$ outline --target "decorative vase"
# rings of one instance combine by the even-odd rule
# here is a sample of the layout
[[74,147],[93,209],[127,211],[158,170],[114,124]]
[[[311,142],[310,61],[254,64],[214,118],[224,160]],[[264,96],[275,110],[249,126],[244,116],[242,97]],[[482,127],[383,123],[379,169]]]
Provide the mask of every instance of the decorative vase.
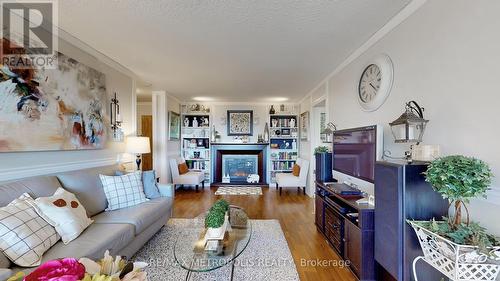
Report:
[[271,123],[272,127],[278,127],[278,120],[276,119],[272,119],[272,121],[271,122],[273,123]]
[[215,125],[213,125],[211,132],[211,142],[216,142],[216,134]]
[[264,142],[268,142],[269,140],[269,129],[267,121],[265,124],[264,133]]
[[269,114],[275,114],[275,110],[272,104],[271,107],[269,111]]

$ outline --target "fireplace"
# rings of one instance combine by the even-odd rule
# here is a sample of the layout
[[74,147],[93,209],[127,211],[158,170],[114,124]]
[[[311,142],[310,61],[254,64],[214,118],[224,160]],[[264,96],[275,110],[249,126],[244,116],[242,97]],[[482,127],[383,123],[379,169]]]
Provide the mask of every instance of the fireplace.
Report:
[[251,174],[255,174],[259,175],[259,181],[257,184],[267,184],[267,160],[266,158],[267,144],[212,144],[211,146],[212,154],[212,168],[213,174],[212,183],[219,184],[223,183],[223,177],[229,175],[230,180],[229,184],[247,184],[247,176]]
[[231,182],[245,182],[248,176],[252,174],[258,174],[258,155],[248,154],[222,154],[222,176],[229,176]]

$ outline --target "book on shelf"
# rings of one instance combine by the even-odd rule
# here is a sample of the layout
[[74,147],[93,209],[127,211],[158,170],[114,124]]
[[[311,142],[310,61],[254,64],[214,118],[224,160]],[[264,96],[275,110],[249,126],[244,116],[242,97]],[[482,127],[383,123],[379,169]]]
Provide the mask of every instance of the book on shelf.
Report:
[[297,152],[274,152],[276,153],[271,153],[271,159],[274,160],[290,160],[290,161],[298,159],[297,158]]
[[295,161],[285,161],[281,162],[273,162],[272,165],[272,170],[291,170],[293,166],[295,163]]

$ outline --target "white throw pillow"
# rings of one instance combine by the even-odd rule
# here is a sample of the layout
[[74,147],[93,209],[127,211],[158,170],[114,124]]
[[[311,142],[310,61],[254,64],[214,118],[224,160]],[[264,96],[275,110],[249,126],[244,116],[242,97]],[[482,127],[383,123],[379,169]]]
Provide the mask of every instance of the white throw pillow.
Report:
[[41,216],[50,224],[55,227],[56,231],[61,237],[64,244],[67,244],[78,237],[93,221],[87,217],[86,211],[82,204],[78,200],[75,195],[60,187],[56,191],[52,197],[42,197],[35,199],[34,203]]
[[25,193],[4,207],[0,208],[0,248],[5,255],[14,263],[19,266],[27,267],[31,267],[40,265],[43,254],[52,246],[57,243],[60,238],[53,226],[46,222],[37,212],[33,206],[34,200],[26,193]]
[[148,201],[145,195],[142,180],[142,171],[136,171],[136,172],[120,176],[110,176],[100,175],[99,174],[108,203],[108,207],[106,211],[116,210],[119,209],[134,206]]

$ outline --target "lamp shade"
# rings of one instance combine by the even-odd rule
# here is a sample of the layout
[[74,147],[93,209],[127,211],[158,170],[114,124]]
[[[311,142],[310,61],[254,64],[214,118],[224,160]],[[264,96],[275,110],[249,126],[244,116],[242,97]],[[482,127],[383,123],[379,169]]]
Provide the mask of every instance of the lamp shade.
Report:
[[126,152],[133,154],[146,154],[151,152],[150,146],[149,137],[129,137],[127,138],[126,147]]

